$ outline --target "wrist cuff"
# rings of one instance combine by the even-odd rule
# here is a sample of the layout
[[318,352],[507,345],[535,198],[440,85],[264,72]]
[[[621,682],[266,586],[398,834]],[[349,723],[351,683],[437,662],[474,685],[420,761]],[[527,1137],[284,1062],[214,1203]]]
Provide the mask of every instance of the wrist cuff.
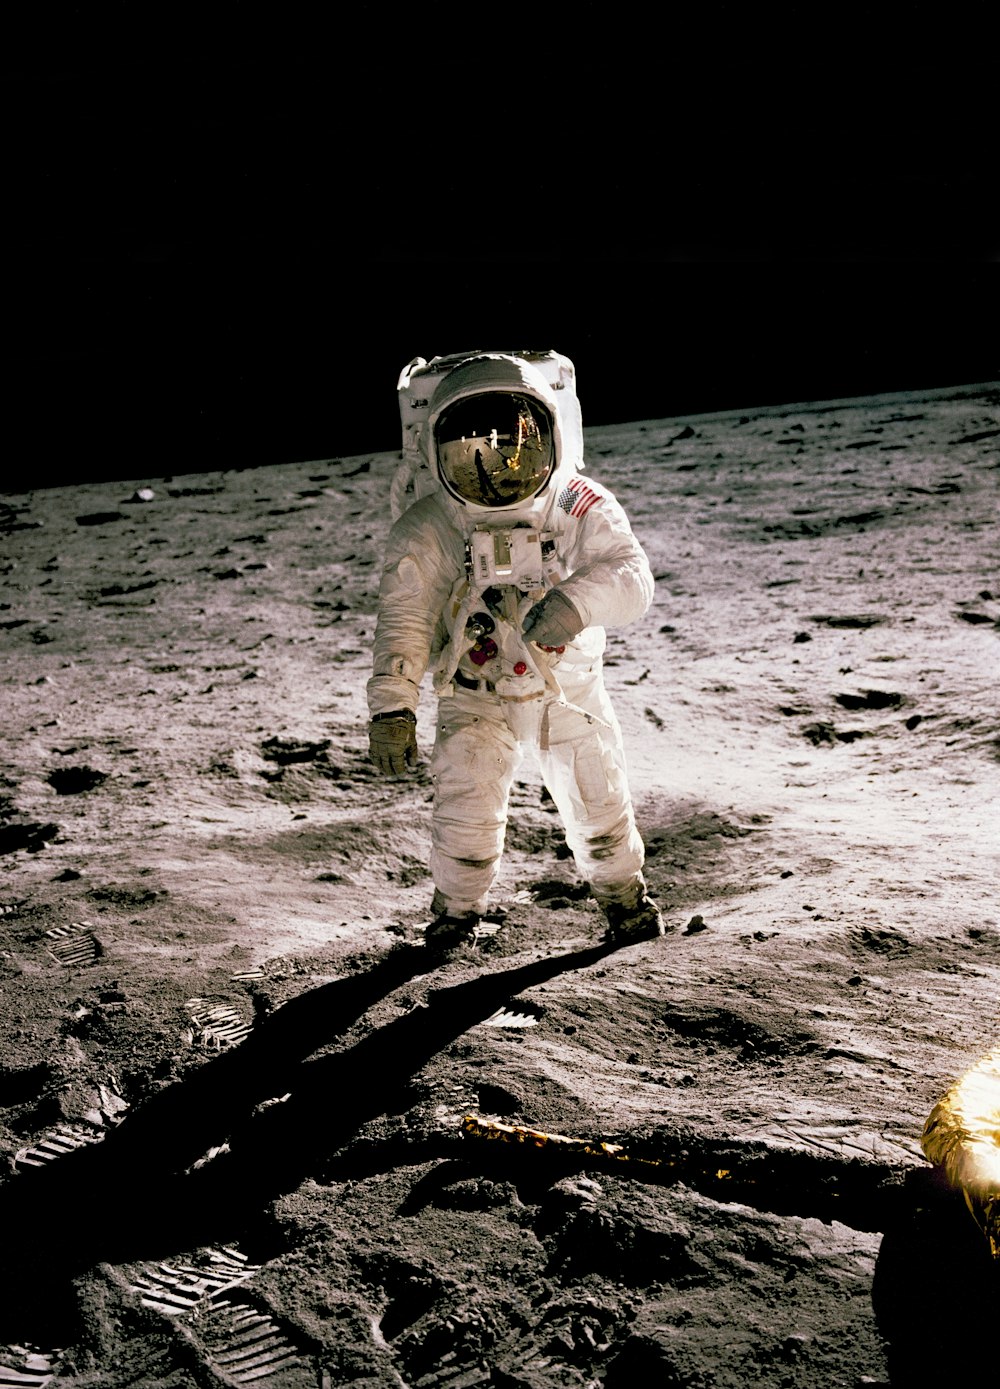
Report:
[[416,722],[416,715],[412,710],[406,709],[397,710],[380,713],[372,716],[370,721],[371,723],[393,719],[404,718],[415,724]]

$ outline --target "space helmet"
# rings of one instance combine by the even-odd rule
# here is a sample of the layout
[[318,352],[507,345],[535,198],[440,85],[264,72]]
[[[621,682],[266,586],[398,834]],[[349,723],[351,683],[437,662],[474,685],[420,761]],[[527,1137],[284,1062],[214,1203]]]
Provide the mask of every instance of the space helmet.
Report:
[[557,460],[552,417],[540,399],[515,390],[495,389],[459,398],[443,409],[433,425],[438,470],[442,483],[453,496],[463,502],[492,509],[514,508],[528,501],[546,486]]

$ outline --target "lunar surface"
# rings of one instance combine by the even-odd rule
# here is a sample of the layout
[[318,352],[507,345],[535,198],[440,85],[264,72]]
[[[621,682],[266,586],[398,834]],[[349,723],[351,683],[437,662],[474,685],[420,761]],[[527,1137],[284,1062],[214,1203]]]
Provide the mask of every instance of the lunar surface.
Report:
[[0,501],[3,780],[0,789],[0,1230],[0,1385],[162,1389],[251,1384],[267,1389],[501,1389],[969,1384],[984,1371],[1000,1305],[998,1271],[976,1222],[921,1152],[921,1129],[941,1093],[1000,1041],[998,466],[1000,382],[587,429],[587,470],[619,496],[654,567],[656,596],[644,620],[609,633],[606,679],[623,726],[648,878],[672,929],[664,939],[611,949],[531,761],[518,772],[496,905],[500,928],[441,963],[426,952],[432,694],[427,681],[417,729],[424,762],[405,778],[381,780],[367,759],[365,688],[395,453],[210,472],[146,477],[137,452],[134,480],[5,493]]

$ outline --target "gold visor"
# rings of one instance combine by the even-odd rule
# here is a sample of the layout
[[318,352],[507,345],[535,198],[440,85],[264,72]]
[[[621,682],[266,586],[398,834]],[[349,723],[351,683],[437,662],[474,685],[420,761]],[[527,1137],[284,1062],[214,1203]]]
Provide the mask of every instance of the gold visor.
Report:
[[494,392],[463,399],[444,409],[434,429],[438,466],[442,481],[453,494],[468,502],[492,508],[512,507],[534,496],[548,480],[555,460],[551,422],[545,407],[530,397],[504,392]]

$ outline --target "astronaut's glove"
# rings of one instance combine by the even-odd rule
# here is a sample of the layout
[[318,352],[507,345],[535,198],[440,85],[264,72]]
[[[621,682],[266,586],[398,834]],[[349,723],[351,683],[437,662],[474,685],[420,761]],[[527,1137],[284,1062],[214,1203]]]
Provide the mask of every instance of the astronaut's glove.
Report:
[[584,624],[574,604],[558,588],[554,588],[529,610],[525,617],[522,628],[523,635],[538,646],[559,647],[568,643],[583,630]]
[[370,759],[383,775],[401,775],[418,762],[418,752],[415,733],[416,717],[411,710],[398,710],[374,716],[369,725],[369,745]]

